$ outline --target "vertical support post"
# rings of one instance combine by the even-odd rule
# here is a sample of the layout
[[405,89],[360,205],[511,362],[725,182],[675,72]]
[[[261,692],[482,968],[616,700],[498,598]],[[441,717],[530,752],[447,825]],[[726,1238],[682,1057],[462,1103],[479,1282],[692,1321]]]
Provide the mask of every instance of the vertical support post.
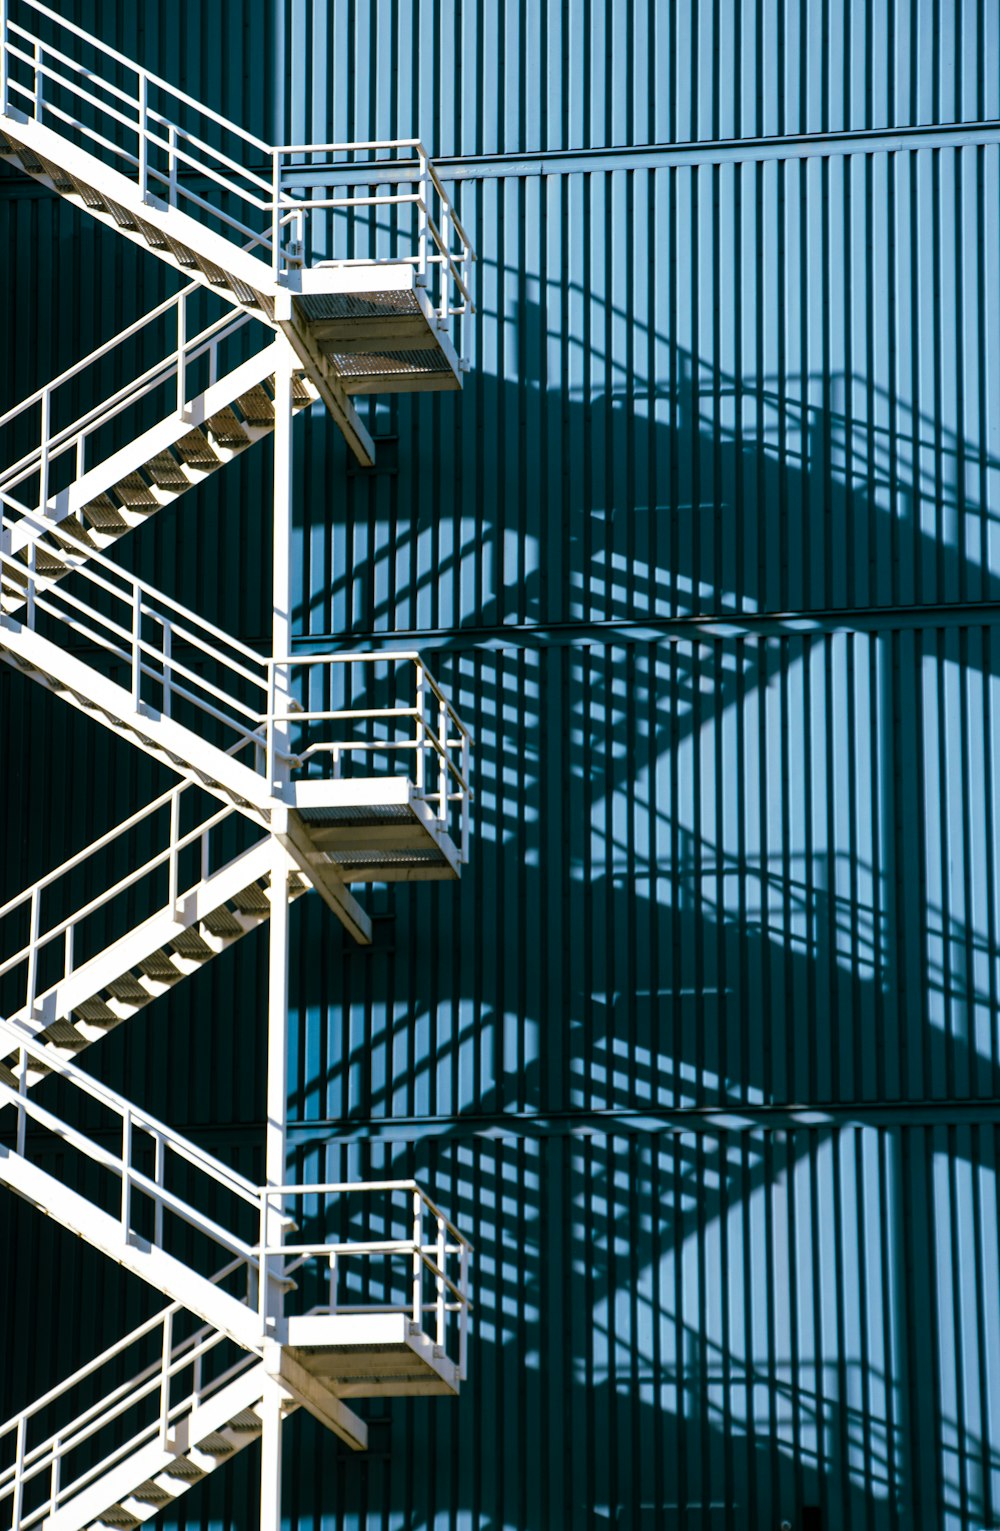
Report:
[[469,737],[463,730],[462,739],[461,768],[463,783],[461,808],[462,812],[461,829],[461,859],[463,864],[467,864],[469,857],[470,810],[470,793],[469,778],[470,760]]
[[176,913],[178,894],[179,868],[178,842],[180,837],[180,788],[176,788],[171,796],[170,808],[168,876],[168,903],[172,913]]
[[281,1406],[282,1400],[279,1385],[272,1377],[266,1377],[260,1412],[262,1423],[260,1531],[281,1531],[281,1431],[282,1421]]
[[414,1190],[413,1195],[413,1225],[412,1232],[413,1254],[412,1283],[412,1322],[420,1328],[422,1316],[422,1203],[419,1191]]
[[168,200],[170,206],[176,207],[177,203],[178,188],[176,151],[177,147],[177,129],[173,124],[168,129]]
[[148,187],[148,150],[147,127],[147,106],[148,84],[145,71],[140,69],[138,73],[137,107],[138,123],[138,146],[139,188],[143,202],[147,201]]
[[[156,1185],[160,1188],[164,1186],[165,1163],[165,1144],[162,1132],[156,1132],[154,1142],[154,1177]],[[163,1242],[163,1202],[157,1198],[154,1214],[154,1243],[156,1247],[162,1248]]]
[[50,1496],[49,1500],[50,1514],[57,1508],[60,1491],[61,1463],[61,1455],[62,1443],[58,1434],[52,1441],[52,1460],[50,1478]]
[[42,123],[43,113],[43,77],[41,71],[41,43],[36,40],[33,51],[33,84],[35,115],[35,119],[38,123]]
[[122,1120],[122,1175],[121,1198],[121,1223],[123,1235],[127,1242],[129,1232],[131,1187],[129,1167],[131,1154],[132,1126],[131,1109],[126,1105]]
[[329,1313],[336,1316],[338,1303],[338,1254],[334,1252],[329,1255]]
[[69,977],[73,971],[74,961],[74,926],[71,924],[66,927],[64,942],[64,977]]
[[182,293],[178,298],[177,309],[177,411],[180,418],[184,419],[186,399],[186,293]]
[[49,452],[51,432],[51,390],[47,385],[43,390],[40,409],[41,419],[41,431],[39,469],[39,513],[42,518],[48,517],[49,483]]
[[[274,487],[273,520],[273,581],[272,654],[277,662],[290,656],[292,639],[292,552],[293,452],[292,434],[294,353],[286,342],[275,372]],[[280,756],[290,754],[290,733],[288,721],[272,723],[269,733],[272,755],[271,776],[272,790],[287,780],[289,769]],[[289,711],[290,681],[288,665],[273,663],[270,712],[287,717]]]
[[441,273],[441,283],[438,312],[440,329],[447,327],[450,306],[449,299],[451,272],[449,207],[447,203],[442,201],[440,235],[442,248],[438,252],[441,257],[440,269]]
[[272,194],[273,198],[272,217],[272,273],[275,280],[279,279],[281,271],[280,240],[281,234],[280,193],[280,152],[275,147],[272,151]]
[[141,691],[141,621],[142,613],[141,588],[138,582],[134,580],[132,594],[132,662],[133,666],[132,683],[132,698],[135,709],[139,710]]
[[162,618],[163,638],[163,655],[162,712],[165,717],[171,717],[172,699],[172,624],[167,620]]
[[0,0],[0,113],[6,114],[8,109],[8,68],[7,45],[8,0]]
[[460,1270],[459,1285],[461,1297],[459,1352],[459,1380],[466,1380],[467,1351],[468,1313],[467,1284],[468,1280],[468,1246],[462,1241],[460,1248]]
[[443,827],[448,823],[448,793],[449,779],[448,756],[448,716],[447,707],[444,701],[439,701],[438,716],[438,741],[439,745],[438,764],[438,816]]
[[443,1348],[445,1343],[446,1301],[446,1290],[444,1277],[446,1257],[446,1228],[444,1218],[439,1215],[437,1219],[437,1245],[436,1262],[437,1266],[436,1285],[436,1345]]
[[427,252],[428,244],[429,190],[430,186],[426,153],[421,146],[417,148],[418,162],[420,167],[419,186],[420,201],[418,206],[418,285],[427,286]]
[[173,1314],[169,1309],[164,1317],[163,1327],[159,1434],[161,1448],[167,1450],[169,1441],[170,1385],[170,1369],[172,1346]]
[[425,789],[426,724],[425,720],[426,706],[425,673],[422,663],[418,660],[416,664],[417,677],[416,684],[416,755],[415,784],[417,792],[422,795]]
[[21,1522],[23,1493],[23,1476],[25,1449],[26,1418],[22,1413],[18,1420],[16,1434],[14,1474],[14,1484],[12,1500],[12,1527],[19,1527]]
[[26,1011],[29,1020],[33,1017],[37,986],[38,958],[38,946],[40,934],[40,890],[37,884],[32,888],[29,917],[30,924],[29,935],[29,948],[27,962],[27,978]]
[[28,1052],[22,1047],[20,1051],[20,1067],[18,1079],[18,1102],[16,1140],[16,1153],[23,1158],[25,1154],[26,1142],[26,1122],[27,1118],[26,1103],[28,1080]]

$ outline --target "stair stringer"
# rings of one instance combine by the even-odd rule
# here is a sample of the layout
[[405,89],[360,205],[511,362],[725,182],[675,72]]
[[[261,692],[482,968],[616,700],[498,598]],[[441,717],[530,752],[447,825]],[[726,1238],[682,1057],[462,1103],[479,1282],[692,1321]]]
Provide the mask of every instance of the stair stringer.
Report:
[[[102,1253],[199,1317],[247,1351],[262,1354],[261,1320],[255,1312],[171,1255],[124,1229],[120,1220],[102,1211],[93,1203],[10,1148],[0,1145],[0,1182]],[[0,1085],[0,1105],[16,1100],[16,1091]],[[55,1117],[51,1118],[55,1127],[62,1126]]]
[[[25,173],[123,237],[149,251],[192,280],[198,280],[241,311],[248,311],[275,328],[275,299],[285,286],[269,265],[201,224],[189,215],[150,193],[144,200],[138,184],[36,120],[10,108],[0,116],[0,131],[8,139]],[[319,368],[313,354],[301,354],[300,358],[358,461],[364,466],[374,466],[376,446],[346,391],[328,367]],[[47,161],[116,206],[135,226],[130,228],[111,212],[58,185],[44,169],[25,164],[18,151],[22,146],[40,161]],[[196,258],[194,264],[181,263],[173,247],[177,245]]]

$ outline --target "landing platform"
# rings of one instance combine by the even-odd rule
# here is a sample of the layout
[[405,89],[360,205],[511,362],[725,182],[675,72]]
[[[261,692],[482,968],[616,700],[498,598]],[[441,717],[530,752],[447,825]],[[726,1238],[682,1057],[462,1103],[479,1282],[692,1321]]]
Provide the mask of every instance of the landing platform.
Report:
[[448,333],[448,320],[437,314],[413,264],[398,261],[323,265],[288,273],[284,289],[277,295],[275,317],[311,374],[320,368],[349,395],[458,390],[462,387],[461,364]]
[[330,867],[344,883],[453,880],[460,876],[460,851],[409,779],[377,777],[330,781],[302,781],[291,783],[296,818],[310,844],[309,871]]
[[338,1397],[457,1395],[460,1382],[458,1368],[407,1315],[398,1313],[315,1315],[287,1318],[286,1344],[296,1361]]

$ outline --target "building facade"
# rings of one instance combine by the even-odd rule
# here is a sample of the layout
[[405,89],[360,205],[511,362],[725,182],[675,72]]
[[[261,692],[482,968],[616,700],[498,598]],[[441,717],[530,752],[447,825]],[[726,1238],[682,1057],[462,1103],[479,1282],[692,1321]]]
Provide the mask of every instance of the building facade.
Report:
[[[285,1516],[292,1531],[576,1527],[988,1527],[1000,1517],[1000,1241],[997,1236],[1000,644],[1000,227],[1000,27],[985,0],[950,5],[606,0],[229,0],[212,6],[72,0],[72,19],[276,143],[420,136],[439,160],[478,253],[474,344],[463,393],[371,403],[376,468],[360,470],[321,410],[296,423],[296,632],[314,648],[420,647],[477,739],[471,862],[458,885],[377,889],[373,947],[358,950],[315,897],[293,909],[289,1168],[301,1180],[416,1175],[473,1239],[475,1311],[469,1380],[459,1400],[398,1400],[370,1407],[371,1450],[354,1456],[306,1418],[286,1433]],[[87,1066],[258,1180],[263,1149],[266,944],[253,938],[108,1038]],[[174,289],[168,272],[22,177],[0,178],[2,410]],[[6,668],[0,676],[1,899],[168,785],[167,775]],[[0,1202],[4,1417],[63,1376],[155,1298],[7,1194]],[[266,645],[270,618],[267,457],[238,463],[122,546],[122,560],[230,631]],[[250,1452],[183,1501],[185,1525],[253,1526],[258,1469]]]

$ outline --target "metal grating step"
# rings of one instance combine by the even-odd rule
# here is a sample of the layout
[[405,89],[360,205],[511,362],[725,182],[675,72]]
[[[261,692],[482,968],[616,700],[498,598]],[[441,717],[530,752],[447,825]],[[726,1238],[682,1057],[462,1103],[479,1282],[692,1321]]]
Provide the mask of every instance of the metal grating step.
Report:
[[274,422],[274,403],[262,385],[258,385],[236,399],[236,404],[249,425],[257,427],[272,427]]
[[191,481],[181,466],[169,451],[163,451],[144,464],[144,471],[159,489],[181,492],[191,486]]
[[210,445],[202,430],[194,429],[181,438],[177,444],[176,449],[184,464],[198,469],[211,470],[221,466],[221,461]]
[[113,486],[113,492],[127,509],[140,512],[159,508],[159,502],[139,472],[133,472]]
[[219,444],[228,448],[241,448],[250,445],[250,440],[243,426],[231,408],[224,408],[208,418],[207,424]]
[[119,507],[115,505],[108,494],[103,493],[83,507],[83,514],[90,526],[97,530],[113,535],[119,534],[128,530],[128,522],[122,517]]

